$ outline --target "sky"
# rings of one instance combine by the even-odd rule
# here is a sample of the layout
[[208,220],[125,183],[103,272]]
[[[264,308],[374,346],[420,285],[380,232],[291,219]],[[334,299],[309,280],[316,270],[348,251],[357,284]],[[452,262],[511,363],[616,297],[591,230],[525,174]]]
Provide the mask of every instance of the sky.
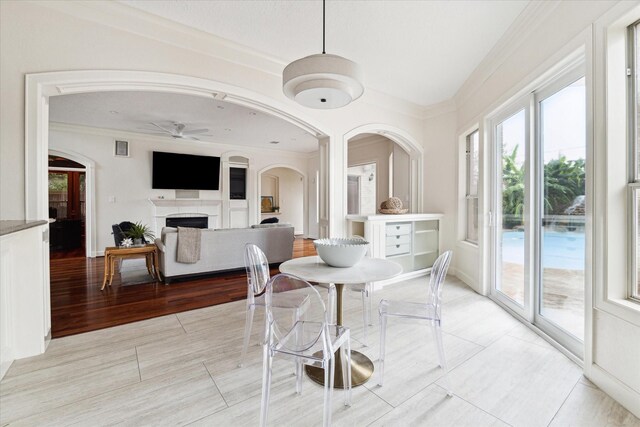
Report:
[[[586,150],[586,118],[585,81],[584,77],[539,102],[541,119],[541,141],[544,145],[544,159],[546,163],[563,155],[569,160],[584,159]],[[511,152],[517,143],[519,145],[517,159],[520,164],[524,163],[525,112],[522,110],[502,122],[503,138],[503,144],[507,153]]]

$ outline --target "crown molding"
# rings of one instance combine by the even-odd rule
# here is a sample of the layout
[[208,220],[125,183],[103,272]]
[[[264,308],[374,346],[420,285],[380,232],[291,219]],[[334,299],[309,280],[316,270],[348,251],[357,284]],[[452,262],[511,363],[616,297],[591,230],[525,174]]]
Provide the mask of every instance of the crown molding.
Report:
[[457,111],[457,104],[454,98],[451,98],[442,102],[425,107],[423,109],[421,119],[426,120],[431,119],[440,116],[444,114],[455,112]]
[[[79,2],[55,1],[44,2],[29,1],[37,6],[44,7],[84,20],[116,29],[180,48],[206,55],[223,61],[265,73],[280,79],[284,68],[289,61],[259,51],[213,34],[187,26],[115,1],[96,0]],[[359,102],[419,119],[422,106],[412,102],[366,86],[365,94]]]
[[274,57],[242,45],[194,28],[148,13],[118,2],[112,1],[98,0],[94,1],[72,2],[59,1],[49,2],[31,2],[37,5],[46,7],[77,18],[103,25],[181,48],[190,50],[236,64],[255,69],[276,76],[280,76],[282,69],[287,63],[284,59]]
[[142,133],[112,129],[57,122],[50,122],[49,127],[49,131],[55,131],[114,138],[119,138],[131,140],[138,140],[163,143],[181,147],[196,146],[205,146],[218,148],[223,152],[234,151],[238,152],[259,153],[263,154],[268,153],[273,155],[309,159],[315,156],[317,152],[300,152],[283,150],[279,150],[267,147],[258,147],[241,145],[217,140],[203,141],[185,140],[175,139],[171,137],[155,136]]
[[560,2],[542,1],[531,1],[476,68],[453,97],[457,105],[464,105],[475,93],[503,64],[522,44],[528,37],[532,33],[559,7]]

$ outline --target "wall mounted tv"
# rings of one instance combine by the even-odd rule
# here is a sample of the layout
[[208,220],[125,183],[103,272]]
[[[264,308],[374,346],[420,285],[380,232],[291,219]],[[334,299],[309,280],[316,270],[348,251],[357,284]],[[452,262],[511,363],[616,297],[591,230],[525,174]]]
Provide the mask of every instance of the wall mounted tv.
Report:
[[154,151],[153,156],[152,179],[152,189],[159,189],[200,190],[219,190],[220,164],[220,157],[206,156],[159,152]]

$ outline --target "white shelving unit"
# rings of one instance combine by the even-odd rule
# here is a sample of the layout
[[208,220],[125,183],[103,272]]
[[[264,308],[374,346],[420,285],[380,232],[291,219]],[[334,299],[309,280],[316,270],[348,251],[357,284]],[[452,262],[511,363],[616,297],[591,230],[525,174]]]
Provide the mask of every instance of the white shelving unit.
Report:
[[444,215],[435,213],[426,214],[378,215],[359,216],[353,215],[347,215],[349,235],[360,235],[370,242],[370,246],[368,256],[392,260],[403,266],[403,274],[391,280],[376,283],[377,287],[409,278],[428,274],[435,261],[440,253],[440,241],[439,237],[440,221]]

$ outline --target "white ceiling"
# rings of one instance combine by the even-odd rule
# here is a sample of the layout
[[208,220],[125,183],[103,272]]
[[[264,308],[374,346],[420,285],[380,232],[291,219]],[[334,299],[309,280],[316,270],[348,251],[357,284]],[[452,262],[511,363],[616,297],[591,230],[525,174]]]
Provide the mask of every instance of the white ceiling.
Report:
[[[326,7],[326,52],[343,56],[360,64],[365,74],[365,87],[396,96],[424,106],[431,105],[450,99],[526,6],[528,1],[505,0],[429,1],[382,0],[378,1],[348,0],[328,0]],[[256,50],[280,60],[285,64],[301,57],[322,52],[322,1],[264,0],[259,1],[241,0],[191,1],[122,0],[121,2],[136,8],[218,36]]]
[[[195,135],[202,141],[214,142],[298,152],[315,152],[318,147],[317,139],[312,135],[283,120],[258,111],[210,98],[176,94],[149,92],[101,92],[83,94],[56,96],[50,98],[50,121],[55,122],[95,127],[141,133],[158,136],[157,130],[151,122],[167,128],[177,121],[186,125],[185,130],[206,128],[210,130],[203,135]],[[270,141],[280,141],[276,146]]]
[[[526,6],[528,1],[481,1],[329,0],[326,7],[327,31],[326,52],[344,56],[361,64],[365,74],[365,87],[393,95],[426,106],[450,99]],[[157,135],[151,122],[170,128],[174,122],[184,123],[187,129],[209,128],[209,132],[198,136],[199,140],[300,152],[317,151],[317,138],[284,120],[248,108],[208,98],[174,94],[147,92],[103,92],[51,97],[50,121]],[[212,34],[271,56],[284,64],[301,57],[320,52],[322,45],[322,2],[318,0],[297,1],[247,0],[185,1],[123,0],[120,2],[139,9]],[[269,141],[280,141],[276,146]]]

